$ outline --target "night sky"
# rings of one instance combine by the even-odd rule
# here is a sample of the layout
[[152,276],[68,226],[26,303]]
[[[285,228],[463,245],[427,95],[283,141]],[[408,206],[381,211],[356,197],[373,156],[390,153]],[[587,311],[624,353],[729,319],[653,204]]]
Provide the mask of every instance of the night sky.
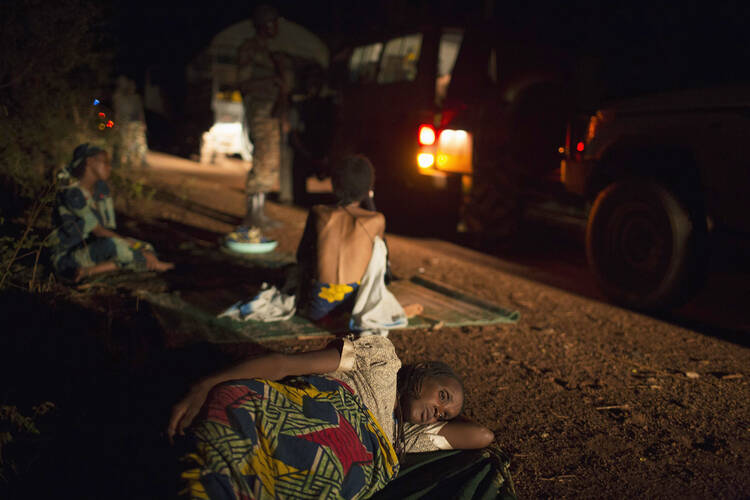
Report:
[[[236,0],[216,2],[204,1],[191,4],[176,1],[114,0],[107,8],[107,15],[111,20],[111,32],[117,52],[116,59],[119,70],[131,74],[141,72],[148,64],[185,62],[209,43],[214,35],[233,24],[250,18],[257,2]],[[466,9],[455,2],[443,0],[353,2],[342,0],[282,0],[270,3],[276,6],[282,16],[309,29],[334,48],[345,40],[369,32],[377,31],[380,26],[398,26],[409,24],[411,18],[429,22],[429,18],[447,17],[458,10],[459,18],[466,15]]]
[[[304,26],[320,36],[333,50],[371,34],[417,28],[422,25],[449,21],[456,25],[480,17],[487,3],[492,4],[502,29],[515,30],[518,37],[531,40],[543,39],[549,43],[577,51],[592,50],[615,62],[608,69],[611,81],[632,81],[632,90],[700,86],[709,84],[750,81],[750,8],[744,1],[576,1],[560,0],[512,2],[480,0],[375,0],[364,2],[337,0],[280,0],[274,3],[284,17]],[[237,0],[190,2],[146,0],[113,0],[103,8],[108,34],[115,53],[114,73],[130,75],[142,89],[146,68],[160,68],[155,82],[174,89],[184,84],[184,69],[187,62],[224,28],[250,17],[257,2]]]
[[[493,5],[499,17],[508,19],[509,25],[527,27],[532,31],[567,37],[587,36],[600,41],[606,37],[612,45],[626,51],[638,51],[648,46],[656,54],[695,59],[696,69],[731,55],[748,54],[750,6],[741,1],[596,1],[549,1],[505,2],[496,0]],[[111,21],[111,31],[117,47],[117,62],[123,67],[136,68],[154,60],[185,60],[202,47],[218,32],[234,23],[249,18],[256,2],[236,0],[190,2],[147,0],[112,0],[103,13]],[[280,0],[275,3],[283,16],[308,28],[330,43],[336,44],[342,39],[389,27],[415,26],[441,19],[459,20],[481,12],[483,1],[422,0],[353,2],[340,0]],[[747,61],[737,61],[738,66]]]

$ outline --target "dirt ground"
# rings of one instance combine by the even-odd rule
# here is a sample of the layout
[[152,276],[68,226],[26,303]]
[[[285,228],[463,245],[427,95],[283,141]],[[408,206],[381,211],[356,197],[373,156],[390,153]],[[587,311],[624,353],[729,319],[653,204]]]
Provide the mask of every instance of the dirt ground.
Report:
[[[504,271],[500,260],[444,242],[390,235],[388,240],[394,273],[401,278],[419,274],[444,282],[523,314],[516,325],[452,328],[429,331],[392,332],[390,336],[404,362],[433,358],[450,363],[465,379],[468,416],[494,430],[497,443],[512,456],[511,470],[520,498],[750,498],[750,349],[580,296]],[[209,249],[217,248],[219,238],[237,223],[243,209],[243,165],[237,161],[209,167],[151,152],[149,169],[133,173],[132,177],[158,189],[154,200],[118,201],[118,210],[128,215],[121,231],[146,238],[178,265],[177,278],[164,278],[168,289],[190,288],[191,278],[216,287],[258,277],[244,276],[222,277],[222,269],[214,267],[200,276],[178,276],[200,269],[200,264],[180,255],[180,245],[189,244]],[[116,344],[131,377],[120,383],[133,390],[149,386],[151,396],[161,402],[146,412],[132,401],[121,403],[125,415],[142,414],[152,428],[164,420],[163,412],[180,395],[177,384],[168,385],[166,379],[188,382],[199,373],[193,362],[164,361],[164,342],[157,338],[142,338],[135,329],[119,334],[111,327],[107,333],[93,334],[102,345]],[[277,252],[293,253],[303,228],[305,213],[301,208],[270,204],[269,213],[285,222],[284,228],[268,235],[280,240]],[[321,346],[325,340],[268,343],[263,346],[224,346],[221,350],[232,357],[264,349],[304,350]],[[128,444],[130,458],[163,449],[163,437],[153,434],[147,446]],[[141,475],[135,458],[122,466],[133,469],[122,482],[131,488]],[[120,302],[115,314],[132,316],[139,303],[133,298]],[[97,299],[89,293],[86,300],[102,304],[112,297],[104,290]],[[216,354],[205,354],[203,370],[217,360]],[[111,304],[100,324],[113,322]],[[159,363],[160,381],[148,370]],[[153,464],[149,473],[169,474]],[[142,331],[157,331],[146,319]],[[167,385],[172,393],[161,393]]]

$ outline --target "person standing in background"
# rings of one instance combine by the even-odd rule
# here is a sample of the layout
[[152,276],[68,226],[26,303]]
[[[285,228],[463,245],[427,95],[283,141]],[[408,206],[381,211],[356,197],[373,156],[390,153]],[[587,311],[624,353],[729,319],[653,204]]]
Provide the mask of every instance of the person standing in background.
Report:
[[115,124],[120,132],[116,149],[115,159],[118,166],[140,167],[146,165],[146,154],[148,150],[145,116],[142,98],[136,93],[136,83],[123,75],[117,78],[117,86],[113,98],[115,117]]
[[286,116],[288,97],[293,78],[289,63],[283,55],[271,51],[270,41],[278,35],[278,12],[271,6],[263,4],[255,9],[253,16],[256,34],[241,45],[238,52],[238,81],[243,97],[248,135],[253,145],[253,164],[246,181],[246,192],[247,202],[246,213],[241,226],[228,235],[228,239],[246,243],[249,239],[249,231],[253,228],[267,229],[277,227],[281,224],[265,215],[265,201],[267,193],[273,190],[279,183],[282,149],[282,136],[288,128]]

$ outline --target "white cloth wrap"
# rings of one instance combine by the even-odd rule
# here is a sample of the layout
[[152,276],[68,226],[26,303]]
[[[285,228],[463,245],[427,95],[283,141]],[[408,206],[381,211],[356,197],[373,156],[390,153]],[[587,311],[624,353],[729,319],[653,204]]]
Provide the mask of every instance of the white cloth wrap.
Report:
[[350,326],[362,336],[373,335],[387,336],[389,329],[404,327],[408,324],[406,313],[393,294],[385,287],[385,273],[387,262],[387,249],[385,243],[379,236],[374,236],[372,256],[360,284],[354,304]]

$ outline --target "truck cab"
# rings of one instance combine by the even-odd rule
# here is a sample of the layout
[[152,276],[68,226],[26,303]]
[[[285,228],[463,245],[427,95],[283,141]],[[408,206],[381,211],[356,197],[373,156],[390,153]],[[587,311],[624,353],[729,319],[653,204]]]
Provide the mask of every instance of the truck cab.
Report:
[[455,226],[458,215],[460,179],[441,175],[421,175],[418,165],[418,155],[423,154],[419,142],[421,124],[434,125],[435,113],[444,99],[464,33],[457,27],[429,25],[414,27],[366,38],[347,47],[335,56],[332,64],[341,97],[333,156],[358,153],[368,156],[374,164],[376,173],[375,198],[378,208],[386,213],[390,230],[404,229],[413,232],[423,229]]
[[341,114],[338,126],[336,153],[363,153],[371,158],[376,168],[376,203],[389,217],[389,227],[403,223],[405,229],[454,234],[456,229],[507,237],[518,218],[518,210],[530,192],[541,201],[536,206],[568,195],[559,182],[559,146],[563,144],[569,104],[563,83],[564,58],[560,50],[509,34],[491,21],[466,24],[463,28],[445,25],[421,26],[361,41],[335,57],[333,65],[341,84]]

